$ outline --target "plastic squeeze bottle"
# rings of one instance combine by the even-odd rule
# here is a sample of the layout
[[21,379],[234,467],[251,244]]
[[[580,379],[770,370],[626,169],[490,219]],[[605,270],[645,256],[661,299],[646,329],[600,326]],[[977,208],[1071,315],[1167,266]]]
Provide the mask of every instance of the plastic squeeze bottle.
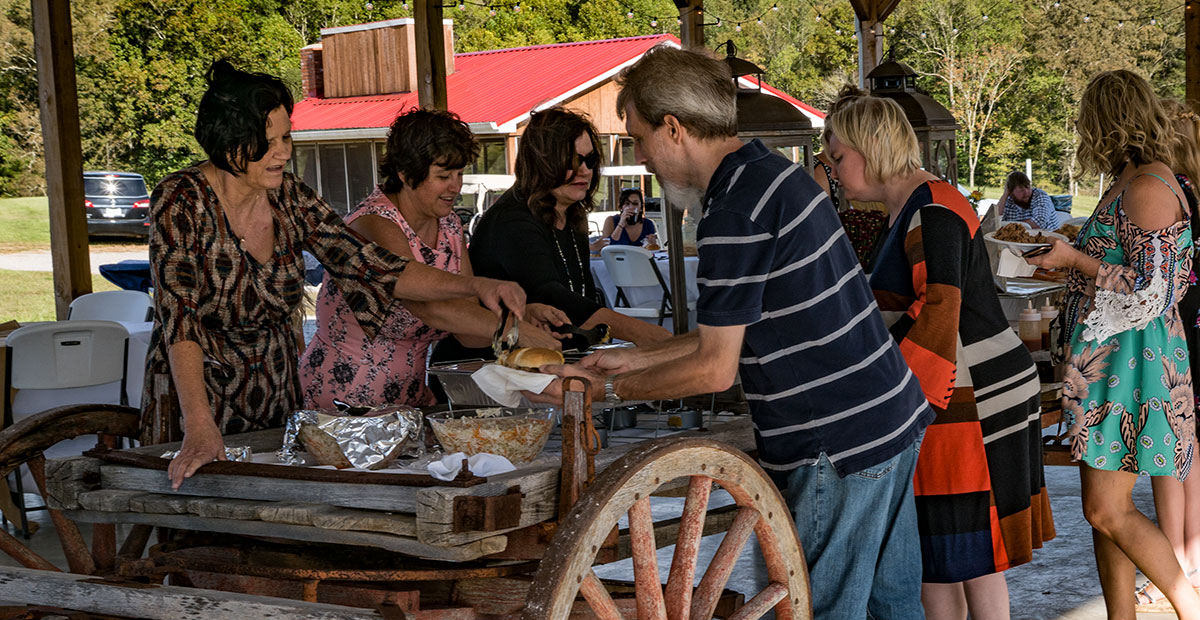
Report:
[[1041,322],[1041,330],[1042,348],[1047,350],[1051,349],[1050,336],[1050,327],[1052,322],[1059,314],[1058,308],[1048,303],[1040,308]]
[[1020,339],[1030,351],[1036,351],[1042,348],[1042,314],[1032,306],[1032,300],[1027,302],[1027,308],[1022,310],[1019,316],[1017,331]]

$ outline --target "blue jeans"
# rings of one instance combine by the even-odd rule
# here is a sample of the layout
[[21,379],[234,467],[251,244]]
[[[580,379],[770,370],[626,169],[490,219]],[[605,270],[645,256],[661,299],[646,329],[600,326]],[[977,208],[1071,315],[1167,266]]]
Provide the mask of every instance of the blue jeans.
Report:
[[799,468],[788,475],[787,500],[794,513],[799,537],[809,567],[814,615],[816,620],[860,620],[868,617],[886,620],[920,620],[924,618],[921,596],[922,563],[913,492],[913,477],[920,444],[920,439],[899,454],[877,466],[840,478],[824,453],[816,464]]

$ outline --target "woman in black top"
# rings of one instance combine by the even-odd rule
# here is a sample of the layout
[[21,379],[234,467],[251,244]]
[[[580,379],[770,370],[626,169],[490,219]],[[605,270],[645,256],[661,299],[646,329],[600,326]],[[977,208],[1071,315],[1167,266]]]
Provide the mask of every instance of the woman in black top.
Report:
[[643,345],[668,338],[671,334],[661,327],[614,312],[601,303],[590,271],[586,216],[593,206],[593,196],[600,182],[599,167],[601,154],[596,130],[586,117],[559,107],[533,113],[520,142],[515,168],[516,182],[481,218],[468,250],[477,276],[509,278],[522,286],[530,301],[554,306],[564,311],[575,325],[587,328],[599,323],[608,323],[614,337]]

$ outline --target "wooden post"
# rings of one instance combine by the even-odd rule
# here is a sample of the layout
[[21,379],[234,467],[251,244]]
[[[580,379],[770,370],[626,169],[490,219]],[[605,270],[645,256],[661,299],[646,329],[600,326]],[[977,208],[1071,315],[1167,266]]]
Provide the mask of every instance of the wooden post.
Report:
[[1186,95],[1187,103],[1194,112],[1200,113],[1200,7],[1196,7],[1196,0],[1190,0],[1185,3],[1185,17]]
[[448,110],[446,86],[446,57],[443,24],[443,9],[440,0],[415,0],[414,9],[414,18],[416,33],[416,56],[418,80],[418,100],[421,107]]
[[77,297],[92,292],[83,186],[78,107],[69,0],[32,0],[33,29],[39,87],[39,98],[44,147],[56,308],[58,320],[65,319],[70,302]]
[[680,38],[684,48],[705,48],[703,28],[704,22],[703,0],[675,0],[682,22],[680,29]]
[[867,75],[882,62],[883,55],[883,23],[879,21],[866,21],[856,18],[856,26],[859,44],[859,87],[868,90]]

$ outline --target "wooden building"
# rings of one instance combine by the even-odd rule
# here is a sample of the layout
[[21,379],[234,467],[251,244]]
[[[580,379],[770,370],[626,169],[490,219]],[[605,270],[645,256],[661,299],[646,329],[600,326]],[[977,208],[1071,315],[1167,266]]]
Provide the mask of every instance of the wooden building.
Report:
[[[304,98],[293,111],[294,170],[339,210],[346,211],[367,195],[378,180],[378,165],[390,123],[401,112],[417,105],[414,22],[408,18],[321,30],[321,42],[301,49]],[[469,173],[512,174],[519,137],[531,111],[559,104],[587,114],[601,132],[605,167],[634,165],[632,141],[624,134],[624,122],[616,116],[617,73],[657,44],[679,46],[679,39],[669,34],[644,36],[446,55],[446,85],[448,108],[468,123],[481,142],[481,156]],[[815,126],[823,125],[822,113],[766,84],[763,91],[781,98],[811,118]],[[443,32],[448,49],[453,45],[452,22],[443,20]],[[640,185],[641,179],[616,179],[616,183]]]

